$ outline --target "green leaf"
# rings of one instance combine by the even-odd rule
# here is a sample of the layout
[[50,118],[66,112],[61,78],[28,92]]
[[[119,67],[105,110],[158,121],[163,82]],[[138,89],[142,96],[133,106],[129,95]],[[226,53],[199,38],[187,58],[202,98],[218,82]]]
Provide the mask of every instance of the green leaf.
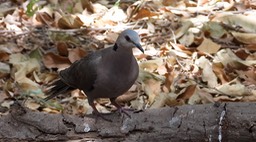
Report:
[[26,14],[31,17],[31,15],[32,17],[39,8],[37,6],[34,10],[33,7],[39,0],[31,0],[27,6],[27,9]]

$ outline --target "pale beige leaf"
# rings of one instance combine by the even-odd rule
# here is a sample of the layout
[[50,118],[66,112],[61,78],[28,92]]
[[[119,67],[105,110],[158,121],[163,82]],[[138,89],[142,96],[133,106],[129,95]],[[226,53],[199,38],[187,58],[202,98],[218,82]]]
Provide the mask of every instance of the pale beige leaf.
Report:
[[255,34],[256,30],[256,20],[255,16],[246,16],[241,14],[237,15],[231,14],[220,14],[220,15],[215,17],[213,20],[213,21],[217,21],[222,22],[232,27],[232,26],[235,27],[240,27],[244,29],[245,31],[250,32],[254,32]]
[[13,64],[14,68],[18,71],[14,73],[15,81],[16,81],[20,84],[24,83],[25,84],[29,84],[33,86],[37,86],[39,85],[30,79],[26,77],[26,75],[33,72],[34,71],[39,71],[40,69],[40,65],[38,61],[34,58],[29,58],[19,53],[18,54],[14,54],[10,56],[10,63]]
[[101,20],[107,22],[107,21],[118,22],[124,21],[127,17],[127,16],[122,9],[121,9],[117,6],[113,6],[112,8],[108,10],[102,18]]
[[155,101],[153,103],[150,108],[160,108],[165,106],[168,96],[164,93],[161,93],[155,97]]
[[145,109],[146,101],[147,103],[145,96],[142,95],[142,96],[137,97],[136,99],[131,101],[130,104],[131,102],[131,107],[138,110],[142,110]]
[[195,64],[201,68],[202,70],[202,80],[206,82],[207,82],[208,86],[211,87],[216,87],[218,85],[217,78],[214,72],[213,71],[212,66],[210,61],[203,56],[200,57],[200,58],[195,61]]
[[32,110],[37,110],[41,105],[39,103],[35,103],[34,100],[29,99],[25,101],[25,106]]
[[147,28],[150,33],[155,33],[155,25],[150,21],[148,21],[147,24]]
[[225,95],[225,94],[231,96],[241,96],[247,93],[246,88],[243,84],[236,79],[235,79],[231,81],[232,82],[226,83],[217,87],[215,88],[218,90]]
[[241,97],[236,97],[222,96],[216,96],[218,97],[214,97],[214,101],[217,102],[228,102],[226,101],[233,102],[237,102],[242,101],[240,100],[244,97],[239,96]]
[[150,79],[146,80],[143,84],[143,88],[145,89],[143,89],[149,98],[148,97],[149,103],[150,104],[151,104],[155,101],[155,97],[161,92],[161,82],[153,79]]
[[166,105],[170,106],[174,106],[181,105],[184,103],[178,100],[177,99],[178,95],[175,93],[168,93],[167,95],[166,93],[167,97],[165,101]]
[[1,103],[1,106],[5,107],[10,108],[12,104],[13,106],[14,102],[13,100],[5,100],[5,101]]
[[212,54],[217,52],[221,47],[221,45],[217,44],[211,40],[207,38],[204,38],[203,42],[197,47],[198,50],[206,53]]
[[256,64],[256,60],[243,60],[237,57],[231,50],[232,49],[227,48],[225,49],[223,49],[218,52],[217,52],[216,56],[217,55],[214,59],[214,62],[220,62],[225,66],[229,65],[228,64],[232,66],[238,66],[239,68],[239,64],[242,64],[248,66],[254,65]]
[[256,34],[254,33],[243,33],[235,32],[231,32],[234,37],[239,41],[242,43],[249,44],[256,44]]
[[159,75],[164,75],[168,72],[167,71],[165,64],[158,66],[157,70],[155,71],[157,71]]
[[182,44],[186,46],[187,46],[191,45],[194,41],[195,36],[194,35],[191,31],[186,31],[186,32],[179,40],[180,44]]
[[[86,2],[89,0],[82,0],[84,1],[80,1],[76,2],[75,6],[73,7],[73,11],[76,13],[81,13],[83,11],[83,7],[82,2]],[[93,12],[92,5],[86,5],[89,6],[85,8],[89,10],[87,11],[89,11]]]
[[210,21],[206,23],[205,22],[203,29],[205,32],[209,32],[211,37],[217,39],[218,39],[225,35],[226,33],[227,35],[227,31],[221,26],[221,23],[217,22]]
[[175,37],[178,39],[184,35],[186,32],[187,34],[188,29],[194,24],[190,21],[183,21],[182,24],[182,26],[178,29],[175,31]]
[[213,97],[210,93],[203,89],[200,89],[198,86],[197,88],[197,93],[201,99],[203,104],[210,103],[214,103],[214,101]]
[[141,69],[142,69],[146,71],[153,72],[157,70],[158,68],[159,67],[163,65],[163,59],[159,58],[158,58],[154,60],[150,60],[140,63],[140,65],[139,65]]
[[165,81],[165,77],[160,75],[155,74],[144,70],[140,69],[139,74],[139,76],[137,80],[139,81],[137,82],[143,82],[149,79],[153,79],[163,82]]

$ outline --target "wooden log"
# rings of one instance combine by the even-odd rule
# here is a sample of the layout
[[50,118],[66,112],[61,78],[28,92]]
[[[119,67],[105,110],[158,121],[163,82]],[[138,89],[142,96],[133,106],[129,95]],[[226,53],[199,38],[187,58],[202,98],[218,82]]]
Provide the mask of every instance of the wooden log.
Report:
[[122,118],[116,113],[104,116],[114,122],[109,122],[98,118],[96,123],[94,116],[90,115],[83,118],[81,117],[63,114],[50,114],[28,110],[18,106],[11,108],[13,109],[11,113],[5,116],[0,116],[0,141],[20,141],[35,140],[40,141],[59,140],[80,140],[103,141],[157,141],[170,141],[174,142],[179,141],[199,142],[204,141],[208,141],[212,142],[216,141],[220,141],[224,142],[228,141],[232,142],[251,141],[256,141],[256,103],[222,103],[218,105],[214,104],[198,105],[188,105],[173,107],[168,107],[156,109],[150,109],[136,113],[130,113],[132,117],[130,118],[126,117]]

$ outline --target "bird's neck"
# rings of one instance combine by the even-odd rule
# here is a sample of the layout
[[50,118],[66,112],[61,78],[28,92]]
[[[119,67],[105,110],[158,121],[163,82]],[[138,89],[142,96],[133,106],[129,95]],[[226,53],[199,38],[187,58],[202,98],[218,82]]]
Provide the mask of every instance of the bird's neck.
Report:
[[114,65],[112,66],[119,66],[119,68],[121,67],[125,68],[129,67],[132,63],[134,59],[133,52],[132,53],[132,48],[122,47],[117,47],[116,43],[112,50],[111,53],[112,54],[107,54],[108,57],[105,58],[109,58],[105,60],[107,61],[112,60],[112,62],[110,62]]
[[133,54],[132,49],[133,48],[125,47],[119,47],[116,43],[113,47],[113,50],[118,53],[120,53],[120,56],[122,54],[123,55],[124,54],[129,55]]

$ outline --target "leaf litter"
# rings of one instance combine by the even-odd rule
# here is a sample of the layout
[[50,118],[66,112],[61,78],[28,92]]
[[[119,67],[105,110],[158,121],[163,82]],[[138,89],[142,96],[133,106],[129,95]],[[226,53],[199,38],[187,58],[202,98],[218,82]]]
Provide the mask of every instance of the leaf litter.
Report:
[[[58,72],[90,53],[101,48],[112,46],[119,32],[128,28],[135,29],[140,35],[145,54],[133,50],[140,67],[140,74],[138,80],[128,92],[118,98],[118,102],[127,107],[140,110],[142,109],[189,104],[202,104],[227,101],[235,102],[240,101],[256,101],[256,58],[255,17],[255,3],[248,1],[243,1],[232,3],[221,1],[201,1],[197,3],[193,1],[174,1],[170,0],[164,1],[119,1],[115,4],[105,0],[91,2],[75,1],[37,1],[33,0],[22,3],[14,1],[6,1],[0,4],[0,7],[7,6],[1,10],[2,19],[0,21],[0,95],[0,106],[8,108],[13,104],[12,98],[22,98],[29,109],[55,113],[62,112],[79,115],[90,114],[92,111],[83,92],[76,90],[42,104],[41,100],[46,96],[45,91],[50,83],[57,78]],[[96,107],[102,112],[110,112],[113,108],[108,99],[98,99]],[[3,115],[7,112],[0,112]]]

